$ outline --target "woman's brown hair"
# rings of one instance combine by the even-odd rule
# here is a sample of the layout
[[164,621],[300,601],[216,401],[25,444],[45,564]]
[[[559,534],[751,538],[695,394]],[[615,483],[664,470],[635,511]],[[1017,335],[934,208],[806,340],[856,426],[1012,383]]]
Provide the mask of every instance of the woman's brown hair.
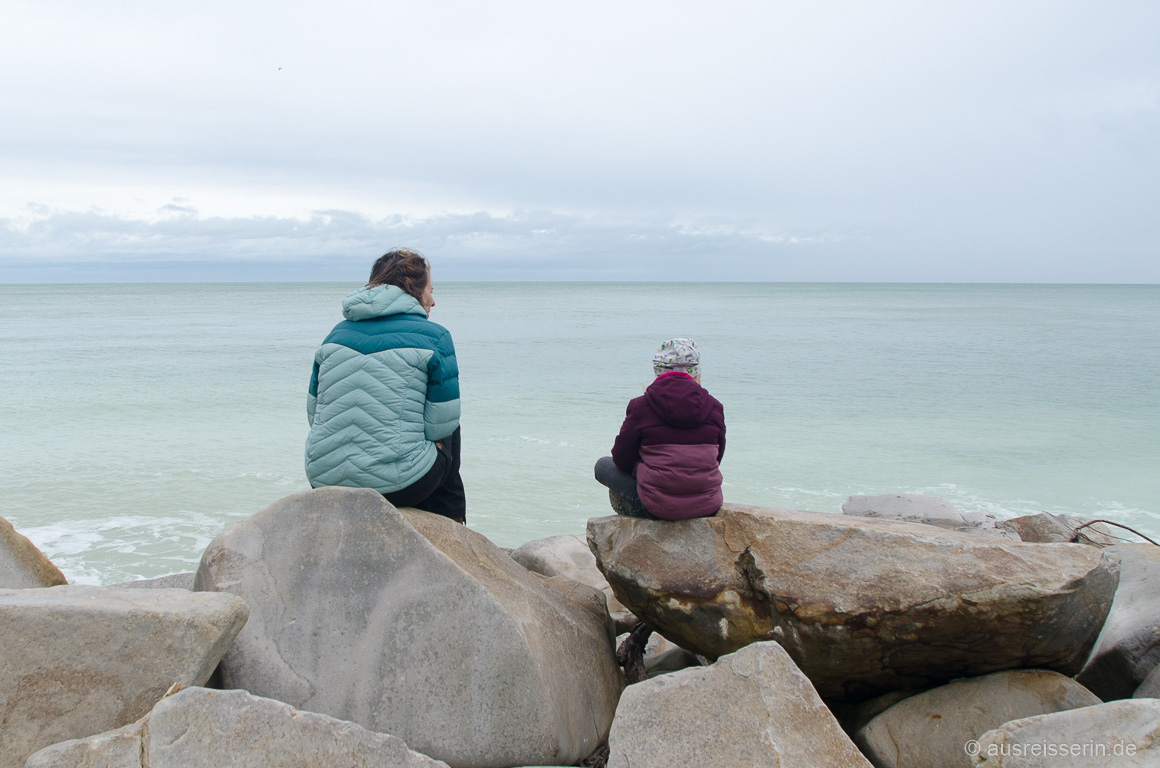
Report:
[[423,293],[430,279],[430,266],[425,257],[419,252],[405,248],[400,248],[389,251],[374,262],[367,288],[379,285],[393,285],[399,287],[407,293],[421,301]]

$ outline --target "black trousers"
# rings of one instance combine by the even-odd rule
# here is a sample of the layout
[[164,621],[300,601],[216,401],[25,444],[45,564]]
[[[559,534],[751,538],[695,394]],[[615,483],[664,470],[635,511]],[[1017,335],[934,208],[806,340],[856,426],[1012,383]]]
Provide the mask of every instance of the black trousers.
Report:
[[437,458],[430,470],[412,485],[397,491],[383,494],[387,500],[397,507],[411,507],[438,514],[465,523],[466,507],[465,492],[460,474],[461,454],[461,429],[457,428],[450,436],[439,441],[443,447],[437,447]]
[[609,489],[610,501],[612,508],[618,515],[646,519],[658,519],[647,511],[643,505],[636,490],[636,480],[634,476],[623,472],[617,467],[609,455],[598,460],[594,468],[595,479]]

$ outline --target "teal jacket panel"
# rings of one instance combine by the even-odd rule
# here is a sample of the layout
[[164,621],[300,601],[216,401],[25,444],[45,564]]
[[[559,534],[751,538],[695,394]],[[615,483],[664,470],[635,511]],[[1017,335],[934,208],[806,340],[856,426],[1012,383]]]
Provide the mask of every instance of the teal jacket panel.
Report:
[[354,291],[342,302],[345,320],[337,325],[316,352],[308,394],[307,411],[311,429],[306,442],[305,460],[307,477],[313,487],[334,485],[372,488],[385,494],[413,484],[429,470],[437,458],[434,442],[450,435],[459,425],[460,410],[457,362],[450,332],[429,320],[418,301],[397,286],[377,286]]

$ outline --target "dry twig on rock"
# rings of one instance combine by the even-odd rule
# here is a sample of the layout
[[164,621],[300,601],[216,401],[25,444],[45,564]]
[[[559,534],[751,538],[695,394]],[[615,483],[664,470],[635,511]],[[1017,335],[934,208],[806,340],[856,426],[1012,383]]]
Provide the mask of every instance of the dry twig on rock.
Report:
[[1154,545],[1160,546],[1157,542],[1128,526],[1113,521],[1101,519],[1096,519],[1083,524],[1074,529],[1070,541],[1074,543],[1078,542],[1080,535],[1080,531],[1084,528],[1097,523],[1103,523],[1112,525],[1127,530]]
[[618,664],[624,668],[626,681],[629,685],[647,679],[647,674],[643,660],[644,650],[653,629],[644,622],[639,622],[633,628],[626,639],[622,642],[616,652]]

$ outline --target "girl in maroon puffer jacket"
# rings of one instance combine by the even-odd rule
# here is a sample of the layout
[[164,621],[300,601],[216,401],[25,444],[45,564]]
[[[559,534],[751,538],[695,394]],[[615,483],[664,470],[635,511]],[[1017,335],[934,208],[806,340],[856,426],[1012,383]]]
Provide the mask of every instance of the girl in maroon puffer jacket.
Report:
[[725,430],[723,406],[700,385],[699,350],[690,338],[676,338],[662,343],[653,359],[655,379],[642,396],[630,401],[622,427],[614,443],[611,457],[600,458],[595,467],[596,479],[610,489],[610,501],[618,514],[654,519],[679,520],[714,515],[722,503],[720,463],[725,449]]

